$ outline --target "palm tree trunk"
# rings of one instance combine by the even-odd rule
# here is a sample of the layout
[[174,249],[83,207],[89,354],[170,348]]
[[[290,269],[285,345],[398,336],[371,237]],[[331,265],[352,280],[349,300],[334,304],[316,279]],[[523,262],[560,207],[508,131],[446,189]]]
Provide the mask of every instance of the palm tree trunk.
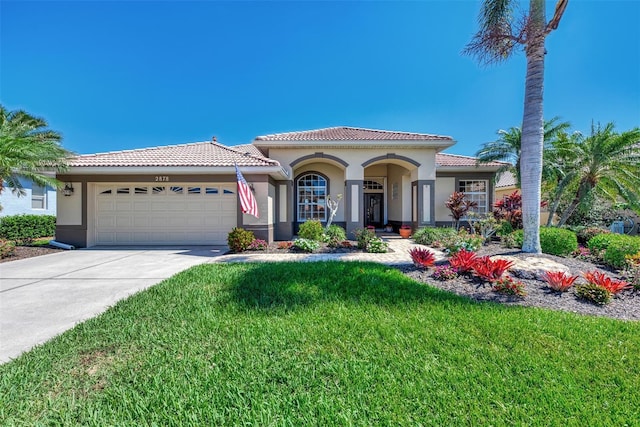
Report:
[[577,208],[580,203],[589,193],[594,187],[588,182],[581,182],[574,198],[572,202],[563,213],[563,214],[559,221],[558,226],[563,226],[569,218]]
[[521,156],[521,164],[522,216],[524,232],[522,251],[532,253],[541,253],[540,238],[539,234],[541,190],[544,127],[543,118],[543,96],[545,41],[544,27],[545,5],[544,0],[530,0],[530,22],[527,34],[528,42],[526,48],[527,69],[526,74],[524,109],[522,129]]

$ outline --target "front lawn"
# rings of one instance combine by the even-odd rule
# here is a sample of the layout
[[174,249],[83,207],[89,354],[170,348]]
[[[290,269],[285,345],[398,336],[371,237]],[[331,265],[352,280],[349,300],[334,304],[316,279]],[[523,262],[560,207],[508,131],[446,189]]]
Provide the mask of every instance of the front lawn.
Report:
[[123,302],[10,363],[0,366],[0,425],[345,425],[635,425],[640,418],[640,323],[581,316],[575,314],[474,302],[416,282],[394,269],[376,263],[334,263],[214,264],[199,265]]

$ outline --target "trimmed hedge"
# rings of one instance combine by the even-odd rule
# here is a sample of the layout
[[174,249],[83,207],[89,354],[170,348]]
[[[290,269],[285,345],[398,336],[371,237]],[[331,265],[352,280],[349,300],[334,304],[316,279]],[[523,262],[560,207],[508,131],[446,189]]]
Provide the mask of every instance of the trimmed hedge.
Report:
[[458,234],[454,228],[442,228],[426,227],[422,227],[413,233],[412,238],[416,243],[428,246],[433,244],[436,241],[441,241],[447,238],[449,238]]
[[[554,227],[540,227],[540,241],[542,253],[560,256],[566,256],[577,250],[578,244],[576,234],[571,230]],[[511,247],[522,247],[524,236],[523,230],[517,230],[510,235]]]
[[56,223],[56,216],[50,215],[41,215],[24,214],[20,215],[8,216],[0,218],[0,237],[5,239],[14,241],[20,244],[29,243],[38,238],[45,237],[50,237],[55,235]]
[[602,260],[607,264],[616,268],[622,268],[626,265],[625,256],[640,253],[640,237],[618,234],[600,234],[589,240],[588,244],[589,250],[593,253],[598,253]]
[[540,240],[542,252],[548,254],[560,256],[566,256],[577,250],[578,244],[576,233],[570,230],[556,227],[540,227]]

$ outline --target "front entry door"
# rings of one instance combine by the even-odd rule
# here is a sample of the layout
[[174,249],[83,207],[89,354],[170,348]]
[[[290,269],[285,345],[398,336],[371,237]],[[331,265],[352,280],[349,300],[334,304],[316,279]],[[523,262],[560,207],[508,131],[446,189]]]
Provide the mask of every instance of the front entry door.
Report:
[[365,226],[373,226],[380,229],[383,225],[383,193],[365,193]]

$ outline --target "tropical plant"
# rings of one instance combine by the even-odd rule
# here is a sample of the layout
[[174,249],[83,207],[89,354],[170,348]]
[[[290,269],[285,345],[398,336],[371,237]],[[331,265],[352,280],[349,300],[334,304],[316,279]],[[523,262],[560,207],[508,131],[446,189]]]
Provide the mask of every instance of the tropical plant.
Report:
[[614,295],[605,288],[601,286],[594,283],[589,282],[575,286],[575,292],[578,297],[599,305],[603,305],[609,303]]
[[526,296],[525,286],[524,283],[515,279],[510,276],[506,276],[499,279],[494,282],[492,288],[493,291],[504,294],[517,296],[522,297]]
[[608,291],[613,294],[617,294],[623,290],[631,288],[631,285],[625,281],[610,278],[603,273],[595,270],[584,273],[584,277],[588,283],[594,284],[602,287]]
[[442,265],[435,267],[432,277],[437,280],[442,281],[451,280],[457,277],[458,273],[456,269],[449,265]]
[[640,127],[619,134],[614,131],[614,123],[609,123],[605,126],[592,125],[591,135],[587,137],[577,134],[567,142],[566,152],[571,152],[572,160],[571,172],[567,176],[566,180],[575,182],[572,199],[561,215],[558,225],[562,226],[576,210],[582,201],[595,194],[601,198],[608,199],[614,202],[622,198],[633,210],[640,210],[640,198],[638,190],[640,186]]
[[455,230],[458,230],[460,221],[470,209],[477,206],[477,202],[469,200],[465,196],[464,192],[458,192],[454,191],[449,198],[445,203],[446,207],[450,210],[451,214],[450,216],[453,218],[453,223]]
[[566,292],[574,283],[577,280],[578,276],[572,276],[560,271],[555,272],[547,271],[543,277],[547,283],[550,289],[559,292]]
[[519,191],[514,191],[513,193],[504,196],[502,199],[495,202],[493,213],[496,219],[507,221],[511,226],[512,230],[518,229],[522,229],[522,197]]
[[513,53],[516,46],[520,45],[524,47],[527,65],[525,83],[524,106],[521,141],[520,170],[523,198],[523,212],[524,240],[522,248],[524,252],[540,253],[539,229],[544,130],[543,111],[544,62],[546,53],[545,44],[546,37],[557,28],[568,3],[568,0],[558,0],[551,20],[546,23],[545,0],[529,0],[529,13],[522,17],[515,16],[514,10],[516,2],[511,0],[483,0],[479,19],[479,29],[465,49],[465,53],[475,56],[483,64],[497,63],[508,59]]
[[415,266],[419,268],[427,268],[433,266],[435,262],[435,253],[427,249],[415,247],[408,251]]
[[60,145],[62,138],[61,134],[55,131],[47,129],[48,125],[44,119],[34,117],[22,110],[8,111],[4,106],[0,105],[0,195],[4,189],[5,185],[10,188],[13,193],[23,197],[26,193],[19,178],[24,177],[41,186],[59,188],[61,183],[53,177],[46,174],[47,171],[64,171],[67,166],[67,160],[72,154]]
[[513,261],[502,259],[497,259],[493,260],[488,256],[486,256],[477,258],[474,264],[473,269],[474,274],[482,280],[493,283],[501,279],[504,273],[514,264]]
[[[520,127],[512,127],[508,130],[498,130],[499,138],[495,141],[484,143],[475,155],[479,164],[500,161],[506,163],[497,170],[496,177],[505,172],[511,172],[516,179],[516,187],[520,188],[521,184],[520,172],[521,156],[521,145],[522,133]],[[543,143],[545,147],[549,146],[563,133],[571,126],[568,122],[559,122],[560,117],[555,117],[544,122],[543,139]]]
[[450,265],[456,269],[456,271],[462,274],[471,272],[477,260],[477,255],[473,252],[462,249],[451,256],[449,260]]

